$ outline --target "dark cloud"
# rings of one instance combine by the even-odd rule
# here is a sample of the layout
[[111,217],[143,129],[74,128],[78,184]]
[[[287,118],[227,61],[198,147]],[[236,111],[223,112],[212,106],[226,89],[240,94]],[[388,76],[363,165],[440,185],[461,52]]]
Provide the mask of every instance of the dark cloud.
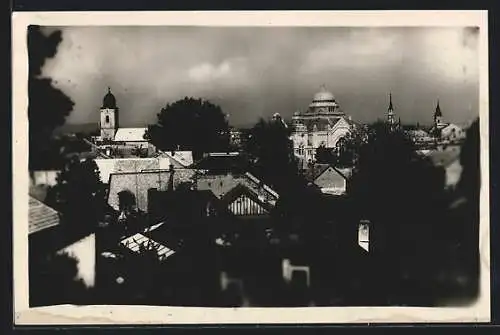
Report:
[[68,123],[97,122],[99,105],[108,85],[112,87],[121,109],[121,119],[126,126],[140,125],[152,122],[162,106],[185,96],[203,97],[221,105],[233,124],[253,123],[259,116],[269,116],[276,112],[288,116],[307,107],[313,94],[324,84],[332,91],[346,112],[362,122],[384,117],[388,93],[392,92],[398,113],[404,122],[430,122],[436,101],[439,97],[446,119],[456,122],[465,122],[478,115],[479,78],[478,59],[478,30],[474,28],[321,28],[312,27],[274,28],[152,27],[65,27],[57,55],[45,63],[44,74],[57,80],[58,86],[76,102]]

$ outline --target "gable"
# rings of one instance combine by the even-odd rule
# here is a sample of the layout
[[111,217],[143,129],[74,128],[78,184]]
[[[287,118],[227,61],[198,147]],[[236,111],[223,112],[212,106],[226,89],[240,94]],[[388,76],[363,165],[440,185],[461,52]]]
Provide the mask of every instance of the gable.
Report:
[[337,171],[332,167],[329,167],[315,179],[314,183],[318,186],[324,188],[345,188],[345,177]]
[[242,194],[233,201],[229,203],[228,208],[233,214],[241,216],[248,215],[264,215],[268,213],[268,211],[255,201],[246,195]]
[[335,125],[335,127],[344,128],[350,128],[350,125],[347,120],[343,117],[341,117],[337,122]]

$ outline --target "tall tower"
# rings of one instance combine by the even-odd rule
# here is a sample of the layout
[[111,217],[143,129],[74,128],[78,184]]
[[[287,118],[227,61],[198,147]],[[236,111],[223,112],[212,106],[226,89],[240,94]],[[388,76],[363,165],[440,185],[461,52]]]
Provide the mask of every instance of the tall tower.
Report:
[[102,140],[113,140],[117,129],[118,129],[118,108],[116,104],[116,99],[108,86],[108,93],[104,97],[102,106],[100,110],[100,131]]
[[437,104],[434,115],[434,122],[435,126],[442,124],[442,113],[440,108],[439,99],[437,100]]
[[394,109],[392,101],[392,95],[390,92],[389,97],[389,105],[387,115],[387,122],[391,128],[395,126],[396,122],[395,120],[395,116]]

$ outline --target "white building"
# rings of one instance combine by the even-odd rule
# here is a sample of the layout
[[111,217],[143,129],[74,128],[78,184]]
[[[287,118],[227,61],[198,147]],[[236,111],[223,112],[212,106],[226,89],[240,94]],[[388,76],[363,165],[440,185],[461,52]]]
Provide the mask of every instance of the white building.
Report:
[[443,121],[443,115],[440,107],[439,100],[438,100],[436,108],[434,115],[434,124],[431,130],[432,134],[441,141],[448,142],[459,142],[465,139],[466,135],[466,130],[459,126],[455,124],[449,123]]
[[341,109],[333,94],[327,91],[324,85],[319,92],[315,94],[311,103],[305,112],[298,112],[293,116],[292,121],[293,131],[291,137],[293,143],[295,155],[307,162],[314,161],[317,148],[323,145],[327,148],[335,148],[339,142],[340,139],[350,133],[355,124],[350,119]]

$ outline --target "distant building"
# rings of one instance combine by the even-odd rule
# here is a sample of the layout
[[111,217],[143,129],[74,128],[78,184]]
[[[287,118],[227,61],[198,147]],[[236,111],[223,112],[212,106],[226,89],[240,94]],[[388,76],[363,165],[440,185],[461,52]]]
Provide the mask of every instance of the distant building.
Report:
[[433,138],[431,137],[429,133],[422,129],[414,129],[406,131],[406,132],[412,141],[417,145],[424,144],[431,142]]
[[230,142],[232,146],[236,147],[240,147],[242,144],[242,132],[239,130],[235,128],[231,128],[230,131]]
[[438,100],[434,114],[434,122],[430,132],[434,137],[437,141],[454,143],[455,142],[460,142],[464,140],[466,136],[466,130],[459,126],[455,124],[444,122],[443,115],[440,106],[439,100]]
[[390,92],[389,97],[389,104],[387,112],[387,119],[386,121],[389,128],[392,131],[399,129],[401,126],[401,120],[396,121],[396,117],[393,104],[392,98],[392,94]]
[[217,198],[221,199],[239,185],[243,185],[251,191],[259,201],[265,204],[274,207],[279,197],[277,193],[268,186],[252,175],[248,173],[231,173],[231,172],[216,174],[207,173],[207,171],[202,169],[186,168],[174,168],[173,166],[168,170],[149,170],[130,172],[111,173],[109,180],[109,189],[107,202],[113,209],[118,210],[120,202],[119,193],[123,191],[130,192],[135,199],[135,203],[137,208],[143,211],[148,211],[149,207],[148,202],[149,198],[148,193],[153,190],[159,191],[176,190],[182,185],[189,185],[190,189],[202,191],[207,190],[212,192]]
[[346,193],[347,187],[347,181],[351,173],[351,169],[339,169],[329,164],[319,164],[315,163],[310,165],[305,174],[306,180],[316,186],[320,189],[322,193],[334,195],[342,195]]
[[305,112],[299,112],[295,113],[292,119],[292,126],[293,128],[291,138],[293,142],[294,152],[297,157],[308,162],[313,162],[315,158],[316,149],[321,146],[328,148],[335,148],[343,137],[350,133],[355,125],[351,120],[341,109],[333,94],[328,92],[323,85],[321,90],[315,94],[311,103]]
[[100,121],[99,125],[100,135],[92,138],[93,142],[108,156],[128,156],[135,155],[148,156],[153,154],[155,150],[154,146],[146,140],[146,134],[147,128],[123,128],[119,127],[119,110],[115,97],[111,92],[109,87],[107,94],[104,96],[102,106],[100,109]]

